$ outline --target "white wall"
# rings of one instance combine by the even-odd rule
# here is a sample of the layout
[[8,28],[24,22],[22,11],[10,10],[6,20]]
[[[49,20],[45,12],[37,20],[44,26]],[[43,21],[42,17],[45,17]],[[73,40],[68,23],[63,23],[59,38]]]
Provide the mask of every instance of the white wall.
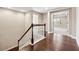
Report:
[[32,12],[29,12],[25,13],[25,31],[29,28],[32,23]]
[[70,17],[69,22],[69,34],[73,36],[76,36],[76,7],[75,9],[74,7],[70,9],[69,14],[69,19]]
[[48,17],[48,13],[49,12],[43,14],[43,23],[47,24],[46,25],[46,31],[49,32],[49,22]]
[[[28,30],[29,26],[30,27],[32,23],[32,12],[28,12],[24,14],[24,20],[25,28],[24,32]],[[31,38],[32,34],[31,36],[32,30],[30,28],[29,32],[27,32],[27,33],[22,39],[20,42],[20,48],[22,48],[22,47],[31,43]]]
[[79,7],[77,7],[76,10],[76,31],[77,43],[79,47]]
[[38,15],[38,23],[40,24],[44,24],[43,21],[43,14],[38,12],[32,11],[32,14],[34,14]]
[[51,31],[51,26],[52,26],[53,29],[53,24],[51,25],[51,23],[53,20],[51,22],[51,14],[49,10],[48,12],[43,14],[43,21],[46,25],[46,30],[48,33],[52,33],[53,31],[52,29]]
[[[0,50],[7,50],[18,45],[18,40],[23,34],[30,26],[32,22],[32,13],[33,13],[33,11],[30,11],[26,13],[18,12],[13,10],[10,10],[5,8],[0,8]],[[39,23],[43,23],[42,21],[44,20],[42,19],[42,14],[36,12],[34,12],[35,13],[39,15]],[[21,43],[25,43],[25,41],[28,41],[30,43],[30,40],[25,40],[25,37],[23,38],[24,40],[21,41]],[[30,35],[31,33],[30,32],[32,31],[29,32],[28,34],[29,34],[29,36],[28,37],[32,35]],[[30,33],[30,34],[29,33]],[[26,36],[27,36],[27,35]],[[30,37],[31,38],[31,37]],[[27,44],[28,44],[28,43]]]
[[2,8],[0,8],[0,50],[5,50],[17,45],[17,42],[19,38],[20,38],[23,33],[25,28],[24,25],[25,24],[24,21],[24,14],[19,12],[14,11]]
[[[53,22],[52,24],[53,20],[53,17],[50,17],[54,14],[51,15],[51,12],[49,10],[47,13],[43,14],[43,22],[46,23],[46,31],[49,33],[53,33]],[[51,21],[51,19],[52,19],[52,20]]]

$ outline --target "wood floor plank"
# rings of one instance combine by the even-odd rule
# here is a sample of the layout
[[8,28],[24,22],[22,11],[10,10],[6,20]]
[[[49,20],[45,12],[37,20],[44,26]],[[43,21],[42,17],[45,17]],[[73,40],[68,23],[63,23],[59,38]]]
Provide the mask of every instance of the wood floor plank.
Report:
[[[44,39],[35,44],[33,47],[33,50],[31,50],[32,47],[31,46],[27,46],[22,49],[26,51],[79,51],[79,49],[76,40],[68,36],[65,35],[60,35],[60,34],[47,34],[47,37]],[[31,47],[31,48],[28,47]]]

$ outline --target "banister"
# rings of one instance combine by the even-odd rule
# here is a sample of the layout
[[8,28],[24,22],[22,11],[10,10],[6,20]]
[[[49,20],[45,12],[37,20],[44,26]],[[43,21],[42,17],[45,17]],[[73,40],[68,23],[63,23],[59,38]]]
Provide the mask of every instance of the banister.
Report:
[[45,26],[47,24],[33,24],[33,26]]
[[33,26],[44,26],[44,36],[46,36],[46,24],[33,24]]
[[30,29],[32,26],[32,24],[28,29],[21,37],[18,41],[20,41]]
[[18,51],[19,49],[19,43],[23,37],[27,34],[27,33],[32,27],[32,36],[31,43],[33,44],[34,43],[33,34],[33,26],[44,26],[44,36],[46,36],[46,24],[31,24],[29,28],[27,30],[21,37],[18,41]]

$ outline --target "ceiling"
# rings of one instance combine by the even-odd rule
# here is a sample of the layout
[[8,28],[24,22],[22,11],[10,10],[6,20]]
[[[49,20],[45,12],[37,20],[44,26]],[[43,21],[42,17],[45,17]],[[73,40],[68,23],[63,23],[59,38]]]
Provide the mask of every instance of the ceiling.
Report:
[[23,12],[27,12],[31,10],[36,11],[41,13],[45,13],[50,10],[57,8],[58,7],[9,7],[7,8],[12,9]]

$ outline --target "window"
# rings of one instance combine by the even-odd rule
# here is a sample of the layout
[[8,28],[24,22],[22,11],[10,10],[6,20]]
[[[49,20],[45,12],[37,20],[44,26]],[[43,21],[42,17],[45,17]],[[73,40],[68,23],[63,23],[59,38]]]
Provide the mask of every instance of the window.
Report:
[[33,24],[38,24],[38,15],[37,14],[33,14]]

